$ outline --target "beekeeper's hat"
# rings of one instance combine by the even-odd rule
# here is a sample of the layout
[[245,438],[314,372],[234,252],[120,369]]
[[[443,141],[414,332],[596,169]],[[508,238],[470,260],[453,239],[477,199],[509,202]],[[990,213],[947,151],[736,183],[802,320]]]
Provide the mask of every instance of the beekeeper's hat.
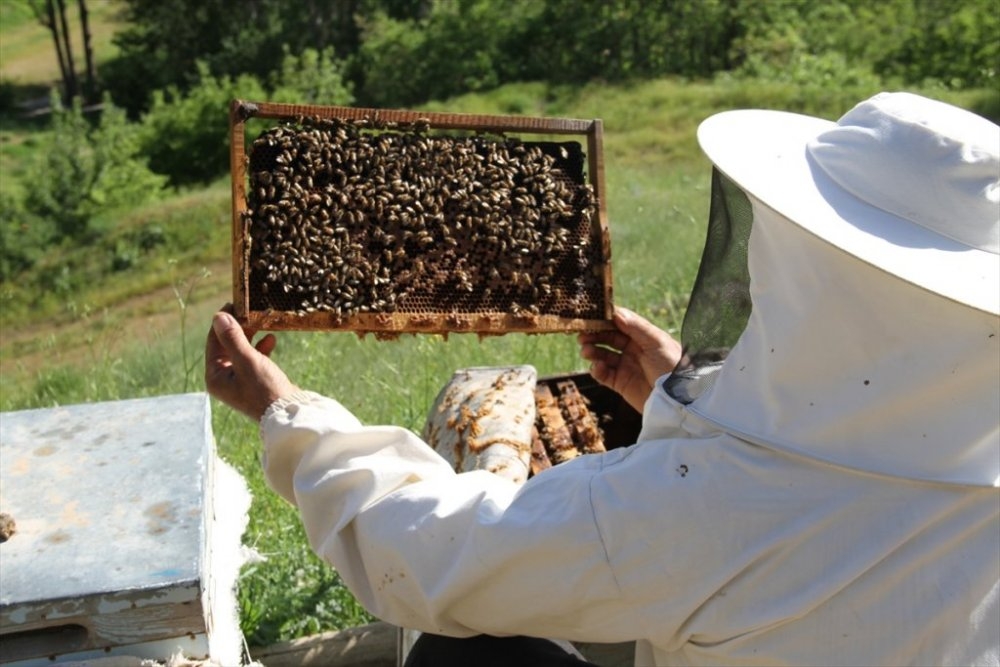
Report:
[[703,150],[716,167],[751,196],[818,237],[868,263],[923,288],[982,311],[1000,314],[1000,127],[975,114],[944,103],[909,93],[881,93],[855,106],[836,123],[799,114],[761,110],[727,111],[708,118],[699,128],[698,137]]

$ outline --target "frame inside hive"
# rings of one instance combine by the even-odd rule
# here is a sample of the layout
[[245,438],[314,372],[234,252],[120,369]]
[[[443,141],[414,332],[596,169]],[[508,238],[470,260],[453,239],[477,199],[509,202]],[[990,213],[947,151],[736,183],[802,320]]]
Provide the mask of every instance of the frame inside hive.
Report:
[[[613,308],[609,242],[604,194],[601,121],[257,103],[236,100],[230,109],[233,216],[233,300],[237,319],[254,329],[348,330],[388,337],[401,333],[477,332],[481,334],[566,332],[610,328]],[[264,119],[267,129],[258,136],[245,136],[249,119]]]

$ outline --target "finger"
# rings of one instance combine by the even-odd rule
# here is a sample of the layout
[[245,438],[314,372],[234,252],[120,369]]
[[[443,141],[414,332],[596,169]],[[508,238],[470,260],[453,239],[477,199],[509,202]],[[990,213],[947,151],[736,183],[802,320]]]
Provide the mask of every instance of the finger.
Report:
[[614,373],[606,364],[601,361],[594,361],[590,367],[590,374],[599,384],[610,387],[612,384]]
[[233,371],[232,364],[217,335],[214,328],[210,328],[207,338],[205,356],[204,379],[207,391],[214,396],[218,396]]
[[[225,355],[225,351],[215,330],[213,317],[213,323],[208,332],[206,343],[206,359],[214,360]],[[234,315],[234,307],[232,303],[227,302],[217,311],[221,313],[226,313],[230,315]]]
[[[248,322],[241,325],[241,326],[247,339],[251,341],[258,331],[259,330]],[[235,318],[236,314],[235,307],[231,302],[228,302],[219,309],[219,312],[227,313]]]
[[210,326],[206,339],[205,357],[206,361],[206,366],[211,365],[217,366],[222,364],[228,362],[228,357],[215,330],[213,320],[213,326]]
[[625,337],[633,341],[643,349],[661,344],[665,334],[661,329],[636,313],[623,307],[616,307],[613,319],[615,324]]
[[600,383],[620,392],[625,390],[630,382],[629,378],[634,377],[637,369],[635,365],[620,355],[596,357],[592,362],[590,371],[593,378]]
[[619,350],[623,350],[630,343],[630,338],[625,334],[618,330],[595,332],[580,334],[577,341],[582,344],[604,345]]
[[596,345],[586,344],[580,348],[581,357],[592,362],[599,361],[616,367],[622,357],[621,353],[602,347]]
[[222,350],[231,362],[236,363],[254,356],[255,350],[250,343],[240,325],[232,315],[224,311],[220,311],[213,317],[212,328]]
[[272,334],[268,334],[255,344],[257,351],[267,357],[270,357],[277,344],[277,338]]

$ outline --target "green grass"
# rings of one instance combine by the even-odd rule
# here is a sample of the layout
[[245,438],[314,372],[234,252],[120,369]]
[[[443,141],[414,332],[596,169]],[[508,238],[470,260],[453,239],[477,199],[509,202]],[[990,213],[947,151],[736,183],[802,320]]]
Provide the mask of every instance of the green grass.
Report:
[[[203,272],[206,267],[221,266],[229,259],[230,217],[230,193],[227,181],[220,181],[208,188],[184,193],[129,211],[110,212],[95,221],[95,241],[83,246],[75,242],[53,245],[30,271],[17,279],[0,283],[0,328],[7,331],[28,327],[50,327],[76,322],[88,317],[94,326],[109,323],[116,305],[187,281]],[[37,351],[45,341],[19,336],[4,336],[0,341],[0,357],[9,358]],[[163,309],[162,303],[146,304],[152,310]],[[105,312],[104,319],[93,317]],[[228,281],[228,274],[217,277]],[[52,332],[58,340],[61,332]]]
[[[160,203],[104,218],[105,233],[94,247],[55,247],[38,271],[15,284],[0,285],[0,325],[4,331],[0,357],[9,369],[0,378],[0,406],[3,410],[169,394],[202,389],[202,345],[212,311],[224,300],[230,279],[224,262],[229,256],[228,184],[223,180],[205,189],[180,194]],[[836,91],[815,99],[775,85],[731,83],[720,85],[663,80],[621,88],[593,85],[570,91],[528,83],[434,105],[438,109],[485,113],[517,113],[604,119],[605,157],[615,302],[636,309],[676,335],[699,261],[708,211],[710,166],[698,152],[694,139],[697,122],[714,111],[737,106],[766,106],[816,112],[834,118],[868,91]],[[297,384],[338,398],[367,423],[398,424],[418,431],[436,394],[455,370],[466,366],[532,363],[542,374],[565,373],[584,368],[573,335],[513,335],[480,339],[473,335],[403,337],[391,343],[340,333],[281,333],[275,358]],[[340,583],[336,573],[310,553],[294,509],[267,489],[259,466],[259,441],[255,425],[213,401],[213,428],[221,455],[239,469],[252,488],[253,502],[246,540],[268,558],[245,568],[239,587],[243,625],[251,644],[260,645],[370,620]],[[114,253],[152,225],[161,228],[168,240],[122,271],[107,270]],[[57,273],[67,265],[73,278],[65,289],[41,287],[44,275]],[[137,312],[119,306],[157,288],[164,294]],[[993,93],[969,93],[964,99],[969,107]],[[152,331],[145,322],[156,314],[167,325]],[[220,261],[222,269],[206,277],[203,269]]]

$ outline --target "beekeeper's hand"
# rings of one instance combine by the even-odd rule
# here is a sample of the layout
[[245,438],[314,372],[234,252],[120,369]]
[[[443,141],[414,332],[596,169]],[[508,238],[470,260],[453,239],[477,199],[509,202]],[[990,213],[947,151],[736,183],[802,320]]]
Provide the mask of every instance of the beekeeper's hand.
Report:
[[205,357],[205,381],[208,392],[216,398],[253,419],[259,420],[269,405],[275,400],[293,393],[297,388],[270,358],[277,342],[274,334],[268,334],[254,345],[250,343],[255,332],[251,331],[245,332],[231,313],[228,305],[214,315],[207,339]]
[[681,345],[667,333],[636,313],[617,306],[612,319],[618,330],[579,334],[578,341],[581,346],[581,356],[591,362],[591,374],[595,380],[617,392],[633,407],[640,412],[657,378],[674,369],[681,357]]

